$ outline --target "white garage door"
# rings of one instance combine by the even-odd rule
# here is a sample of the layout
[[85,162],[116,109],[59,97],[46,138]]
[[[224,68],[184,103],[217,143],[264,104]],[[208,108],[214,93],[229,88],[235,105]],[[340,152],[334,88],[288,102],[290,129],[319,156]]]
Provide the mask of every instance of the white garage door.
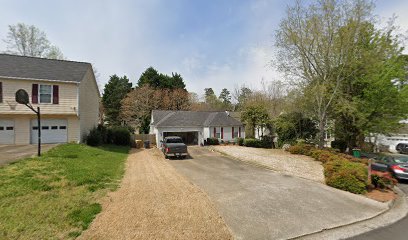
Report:
[[[66,143],[67,141],[67,120],[59,119],[43,119],[45,120],[41,120],[41,142],[44,143]],[[38,143],[38,127],[37,120],[32,120],[31,125],[31,143],[36,144],[34,143]]]
[[0,144],[14,144],[14,134],[15,136],[14,129],[14,121],[12,120],[4,120],[0,119]]

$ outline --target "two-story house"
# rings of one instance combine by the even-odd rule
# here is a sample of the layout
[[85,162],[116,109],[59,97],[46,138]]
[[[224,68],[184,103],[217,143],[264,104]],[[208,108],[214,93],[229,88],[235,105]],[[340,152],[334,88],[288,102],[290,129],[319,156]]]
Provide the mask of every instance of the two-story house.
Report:
[[100,94],[91,64],[83,62],[45,59],[41,58],[0,54],[0,144],[34,144],[38,142],[37,137],[38,128],[36,114],[24,105],[15,102],[15,92],[20,89],[26,90],[30,98],[30,104],[35,108],[40,107],[41,115],[41,123],[42,143],[53,143],[80,142],[90,129],[98,124]]

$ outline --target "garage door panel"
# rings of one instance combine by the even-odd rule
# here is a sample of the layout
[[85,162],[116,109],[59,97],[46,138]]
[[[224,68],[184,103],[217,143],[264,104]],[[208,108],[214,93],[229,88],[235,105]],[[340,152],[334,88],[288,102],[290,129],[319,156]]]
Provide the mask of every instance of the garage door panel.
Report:
[[8,120],[0,119],[0,144],[14,144],[15,135],[14,122],[13,120]]
[[[44,143],[66,143],[67,141],[67,120],[57,119],[43,119],[45,120],[41,120],[41,142]],[[37,120],[33,120],[31,126],[31,142],[34,143],[38,143],[38,127]]]

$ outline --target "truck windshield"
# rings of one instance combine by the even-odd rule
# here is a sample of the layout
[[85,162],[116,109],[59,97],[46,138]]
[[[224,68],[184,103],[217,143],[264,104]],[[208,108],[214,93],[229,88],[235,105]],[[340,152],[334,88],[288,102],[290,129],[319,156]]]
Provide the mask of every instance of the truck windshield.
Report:
[[170,138],[166,140],[166,143],[183,143],[182,139],[178,138]]

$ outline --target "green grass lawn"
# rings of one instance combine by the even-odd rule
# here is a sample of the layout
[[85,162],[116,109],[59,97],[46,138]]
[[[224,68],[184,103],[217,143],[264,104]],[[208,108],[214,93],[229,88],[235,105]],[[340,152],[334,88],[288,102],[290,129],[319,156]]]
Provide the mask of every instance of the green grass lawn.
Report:
[[124,165],[129,149],[128,147],[112,146],[110,145],[96,148],[77,144],[66,144],[58,146],[46,153],[41,157],[22,160],[13,164],[0,168],[0,239],[67,239],[77,237],[83,230],[87,228],[97,213],[101,211],[100,201],[107,192],[115,189],[119,184],[124,172]]

